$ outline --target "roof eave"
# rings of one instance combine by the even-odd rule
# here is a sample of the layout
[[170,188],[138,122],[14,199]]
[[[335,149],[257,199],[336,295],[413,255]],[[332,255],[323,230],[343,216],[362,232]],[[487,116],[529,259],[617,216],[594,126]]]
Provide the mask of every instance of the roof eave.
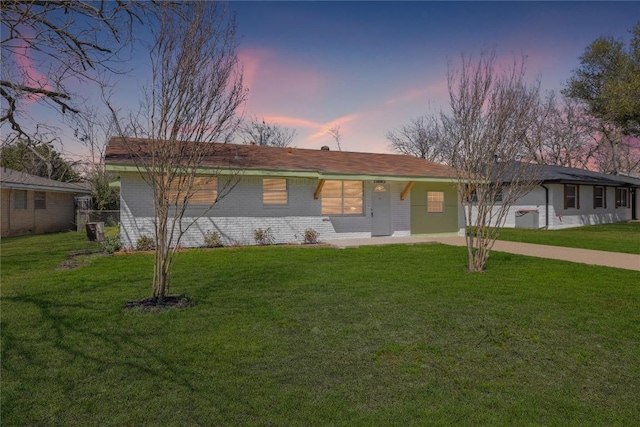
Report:
[[[332,172],[284,170],[254,169],[237,169],[206,167],[196,168],[196,173],[209,174],[213,172],[220,175],[264,176],[292,177],[299,178],[325,179],[344,180],[356,180],[367,181],[371,180],[402,181],[439,182],[454,182],[457,178],[453,177],[437,176],[427,176],[380,174],[356,173]],[[113,164],[106,163],[106,170],[112,172],[139,172],[138,167],[133,165]]]
[[89,189],[75,188],[69,188],[48,186],[33,184],[18,183],[6,182],[2,182],[0,186],[3,188],[19,189],[50,192],[70,193],[79,194],[90,194],[93,192]]

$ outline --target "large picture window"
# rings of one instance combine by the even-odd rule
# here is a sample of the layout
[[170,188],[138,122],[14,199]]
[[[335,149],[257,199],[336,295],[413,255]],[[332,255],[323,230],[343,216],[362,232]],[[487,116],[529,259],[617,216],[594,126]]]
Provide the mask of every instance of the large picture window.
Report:
[[606,208],[606,188],[602,186],[595,186],[594,189],[594,208]]
[[326,180],[322,189],[322,214],[327,215],[363,215],[363,185],[362,181],[348,181]]
[[[217,177],[200,176],[202,177],[195,177],[191,191],[192,195],[189,199],[189,204],[204,204],[211,205],[216,201],[217,195]],[[182,204],[185,196],[185,189],[180,189],[180,184],[176,182],[175,187],[169,190],[168,196],[171,203],[177,204]]]
[[25,190],[14,190],[14,209],[19,210],[26,210],[27,208],[27,191]]
[[628,199],[628,189],[626,188],[616,188],[615,195],[616,203],[616,207],[620,207],[625,208],[629,206]]
[[566,184],[564,187],[564,209],[580,209],[579,192],[579,185]]
[[265,178],[263,181],[263,204],[268,205],[285,205],[288,203],[287,184],[287,179],[269,179]]
[[39,209],[46,209],[46,193],[44,192],[43,192],[38,191],[34,192],[34,209],[38,210]]
[[444,213],[444,192],[436,192],[429,191],[427,194],[427,213]]

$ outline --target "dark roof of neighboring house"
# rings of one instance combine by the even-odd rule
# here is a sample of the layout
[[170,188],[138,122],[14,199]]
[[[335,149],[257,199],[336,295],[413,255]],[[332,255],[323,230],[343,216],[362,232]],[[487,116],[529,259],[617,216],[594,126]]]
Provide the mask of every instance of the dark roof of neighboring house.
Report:
[[622,186],[640,186],[640,179],[624,175],[614,175],[597,172],[581,169],[549,165],[542,165],[539,174],[540,180],[547,183],[569,183],[593,185]]
[[[292,172],[313,172],[326,175],[362,175],[396,177],[455,178],[455,171],[451,167],[406,155],[369,153],[290,148],[268,147],[264,146],[211,143],[211,153],[203,162],[202,167],[249,170]],[[105,163],[109,165],[134,165],[129,148],[122,138],[111,138],[105,152]],[[127,142],[136,153],[148,153],[148,140],[128,138]],[[192,141],[185,144],[197,144]]]
[[40,191],[65,192],[83,194],[91,194],[91,185],[88,183],[74,183],[62,182],[49,179],[6,168],[0,168],[0,186],[7,188],[26,189],[30,189]]
[[519,162],[512,162],[508,164],[511,171],[506,173],[504,181],[508,183],[511,179],[510,174],[521,174],[524,172],[530,178],[536,176],[535,181],[542,183],[576,184],[581,185],[620,186],[627,186],[640,187],[640,179],[626,175],[614,175],[582,169],[565,167],[553,165],[543,165]]

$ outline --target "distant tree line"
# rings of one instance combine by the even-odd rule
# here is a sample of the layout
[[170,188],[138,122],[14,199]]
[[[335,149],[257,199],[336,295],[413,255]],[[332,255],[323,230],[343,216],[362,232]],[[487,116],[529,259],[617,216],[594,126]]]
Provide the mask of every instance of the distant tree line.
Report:
[[[580,59],[580,64],[560,93],[550,92],[537,101],[535,108],[530,111],[532,118],[530,127],[521,135],[518,159],[544,164],[578,168],[596,168],[601,172],[617,174],[621,172],[640,172],[640,21],[631,31],[631,41],[626,47],[623,41],[608,37],[600,37],[588,46]],[[443,125],[449,114],[445,112],[410,119],[410,123],[387,133],[390,148],[399,153],[411,155],[433,161],[450,163],[452,154],[451,139]]]

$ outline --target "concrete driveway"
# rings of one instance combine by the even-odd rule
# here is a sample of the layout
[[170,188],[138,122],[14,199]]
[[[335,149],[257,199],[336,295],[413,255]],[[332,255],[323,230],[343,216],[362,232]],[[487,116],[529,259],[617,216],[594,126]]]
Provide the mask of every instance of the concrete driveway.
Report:
[[[550,259],[554,259],[586,264],[640,271],[640,255],[572,248],[536,244],[502,241],[495,241],[493,249],[495,251]],[[449,237],[420,238],[410,237],[378,237],[358,239],[326,240],[322,242],[338,248],[344,248],[373,245],[437,243],[456,246],[466,246],[465,237]]]

